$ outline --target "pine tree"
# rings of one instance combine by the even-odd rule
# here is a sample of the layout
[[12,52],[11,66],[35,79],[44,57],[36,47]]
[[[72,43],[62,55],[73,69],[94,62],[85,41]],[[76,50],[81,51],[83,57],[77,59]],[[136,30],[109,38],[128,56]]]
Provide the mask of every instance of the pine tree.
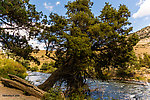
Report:
[[[131,56],[131,52],[133,51],[133,47],[138,41],[138,36],[134,34],[129,37],[128,35],[132,28],[133,27],[127,27],[131,24],[128,20],[130,13],[128,9],[125,5],[120,5],[118,11],[114,8],[107,2],[105,6],[101,12],[100,16],[96,17],[94,15],[91,11],[91,8],[93,4],[90,0],[77,0],[69,3],[65,6],[67,9],[66,15],[65,17],[54,14],[50,14],[50,20],[45,19],[44,21],[50,24],[50,27],[45,27],[44,31],[40,33],[39,41],[43,42],[44,41],[46,45],[46,55],[55,60],[55,65],[58,69],[50,76],[46,82],[39,86],[41,89],[47,90],[51,88],[57,81],[66,82],[70,90],[74,91],[78,91],[78,89],[84,86],[86,77],[89,76],[87,69],[91,66],[93,66],[97,75],[97,78],[105,79],[103,74],[102,69],[109,68],[110,66],[115,67],[124,67],[126,61],[127,63]],[[50,53],[55,51],[54,57],[50,57]]]
[[[57,70],[51,74],[51,76],[41,85],[38,87],[44,90],[48,90],[58,81],[62,82],[66,82],[69,90],[73,92],[78,92],[85,84],[86,78],[90,76],[87,69],[92,66],[95,70],[97,78],[105,79],[103,74],[103,70],[110,67],[125,67],[125,63],[129,61],[132,56],[133,47],[138,41],[138,36],[135,34],[128,36],[129,33],[133,28],[128,26],[131,24],[128,20],[130,13],[128,9],[125,5],[120,5],[118,10],[114,8],[108,3],[106,3],[99,16],[94,16],[91,10],[93,3],[89,0],[77,0],[69,3],[64,7],[67,9],[66,16],[59,16],[58,14],[52,13],[50,14],[49,19],[45,16],[35,10],[35,6],[30,4],[28,0],[16,0],[12,3],[11,0],[2,0],[0,3],[0,8],[2,9],[0,13],[0,41],[3,45],[3,49],[11,50],[10,52],[22,57],[25,59],[37,60],[30,55],[35,50],[27,43],[31,38],[38,39],[40,42],[45,43],[46,51],[46,56],[50,58],[55,61],[55,66]],[[8,29],[16,30],[21,29],[26,29],[29,33],[29,37],[22,36],[19,32],[12,35],[6,31]],[[2,27],[3,24],[7,25],[12,27]],[[52,52],[54,52],[54,56],[50,56]]]
[[[41,12],[37,12],[34,5],[29,4],[29,0],[1,0],[0,3],[0,40],[3,49],[9,51],[10,53],[14,53],[15,56],[22,57],[25,59],[29,60],[33,60],[39,63],[36,58],[35,58],[30,54],[34,51],[33,47],[28,44],[28,42],[31,38],[32,37],[36,36],[39,31],[37,28],[34,28],[40,24],[38,22],[42,14]],[[26,35],[24,35],[19,31],[23,30],[26,31]]]

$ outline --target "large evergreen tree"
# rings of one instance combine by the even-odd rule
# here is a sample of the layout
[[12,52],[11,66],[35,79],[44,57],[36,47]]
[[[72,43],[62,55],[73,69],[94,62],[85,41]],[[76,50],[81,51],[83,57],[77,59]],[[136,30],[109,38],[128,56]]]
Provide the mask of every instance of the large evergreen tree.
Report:
[[[133,28],[128,26],[131,24],[128,20],[130,13],[128,9],[125,5],[120,5],[118,10],[114,8],[107,2],[105,6],[101,12],[100,16],[96,17],[94,15],[91,11],[91,8],[93,4],[90,0],[77,0],[69,3],[65,7],[67,8],[67,12],[65,17],[54,14],[50,14],[50,20],[44,19],[43,22],[50,24],[50,27],[45,27],[44,31],[40,33],[39,39],[41,42],[45,42],[46,46],[46,55],[56,61],[54,66],[58,68],[48,79],[48,80],[38,87],[46,90],[50,89],[57,81],[66,82],[70,90],[76,90],[81,87],[85,85],[85,78],[89,75],[87,70],[90,66],[94,67],[96,73],[98,78],[104,79],[103,74],[103,69],[111,67],[124,67],[126,61],[127,63],[132,55],[133,47],[138,41],[138,37],[134,34],[128,38],[128,34]],[[50,56],[50,52],[56,51],[54,56]]]
[[[128,26],[131,24],[128,20],[130,13],[128,9],[125,5],[120,5],[118,10],[114,8],[107,2],[105,6],[101,11],[100,16],[96,17],[91,11],[91,8],[93,4],[90,0],[77,0],[69,3],[65,6],[67,10],[66,16],[60,16],[51,12],[49,21],[46,15],[39,21],[41,14],[35,11],[35,7],[29,4],[28,0],[15,0],[12,4],[11,0],[0,0],[0,6],[2,10],[0,10],[0,41],[3,45],[3,48],[9,49],[9,50],[17,55],[21,56],[25,59],[35,59],[30,55],[33,50],[33,48],[27,43],[30,38],[37,38],[41,42],[45,42],[46,52],[46,56],[54,60],[55,60],[55,67],[57,67],[57,70],[51,74],[51,75],[42,85],[38,86],[44,90],[48,90],[58,81],[62,82],[66,82],[69,90],[78,91],[79,88],[84,86],[86,77],[90,75],[87,70],[91,65],[95,70],[95,72],[98,78],[104,79],[103,74],[103,69],[111,67],[124,67],[126,62],[128,62],[132,54],[133,47],[138,41],[138,37],[134,34],[129,37],[128,34],[133,28]],[[22,36],[18,33],[11,35],[5,30],[10,28],[14,30],[20,28],[24,28],[29,31],[29,38]],[[13,27],[9,27],[3,28],[2,25],[5,24]],[[51,52],[55,52],[53,56],[51,56]]]

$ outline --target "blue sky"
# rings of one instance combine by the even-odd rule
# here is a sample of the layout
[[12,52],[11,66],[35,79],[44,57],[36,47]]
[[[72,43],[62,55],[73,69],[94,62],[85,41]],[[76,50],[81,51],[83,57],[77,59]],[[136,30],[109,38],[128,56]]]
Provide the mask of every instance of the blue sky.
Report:
[[[113,7],[118,8],[120,4],[125,4],[127,6],[131,13],[131,18],[130,16],[129,20],[132,24],[133,30],[132,32],[135,32],[147,26],[150,26],[150,0],[91,0],[94,4],[92,10],[95,16],[99,16],[101,11],[105,4],[105,2],[109,2]],[[30,0],[30,3],[35,5],[37,10],[40,11],[41,11],[48,16],[52,12],[56,13],[60,15],[65,15],[66,11],[66,8],[65,10],[64,5],[66,5],[68,1],[75,1],[73,0]],[[32,43],[33,47],[38,46],[42,50],[44,50],[44,43],[40,43],[36,40],[31,40],[30,43],[31,45]]]
[[[145,26],[150,26],[150,0],[90,0],[95,3],[94,4],[92,8],[92,11],[96,17],[97,16],[100,15],[100,11],[101,11],[105,4],[105,2],[109,2],[113,7],[118,8],[120,4],[125,4],[129,9],[131,13],[131,18],[130,16],[129,21],[133,24],[130,26],[133,26],[133,31],[131,32],[134,32],[140,30],[142,28],[147,27]],[[75,1],[73,0],[30,0],[30,3],[36,5],[36,7],[38,11],[42,11],[44,14],[49,15],[50,12],[52,12],[56,13],[60,15],[65,15],[66,11],[66,9],[64,7],[65,3],[66,5],[68,1]]]
[[[119,5],[121,4],[125,4],[129,9],[131,13],[131,18],[130,16],[129,21],[133,24],[130,26],[133,26],[133,32],[134,32],[141,29],[142,28],[143,28],[150,25],[150,0],[90,0],[95,3],[94,4],[92,10],[92,11],[96,17],[97,16],[100,15],[100,11],[101,11],[105,4],[105,2],[109,2],[113,7],[118,8]],[[38,11],[42,11],[44,14],[49,15],[50,12],[54,12],[60,15],[65,15],[66,11],[66,9],[64,7],[65,3],[66,5],[68,1],[75,1],[73,0],[30,0],[30,3],[36,5],[36,7]]]

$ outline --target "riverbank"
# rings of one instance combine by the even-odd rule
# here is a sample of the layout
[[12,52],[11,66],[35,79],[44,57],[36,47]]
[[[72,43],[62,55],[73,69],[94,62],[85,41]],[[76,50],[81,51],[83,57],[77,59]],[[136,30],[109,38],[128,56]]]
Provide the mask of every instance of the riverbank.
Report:
[[6,87],[1,83],[1,80],[0,82],[0,100],[40,100],[40,99],[33,96],[29,96],[25,95],[23,91],[17,89]]
[[[144,98],[149,98],[150,100],[150,92],[149,88],[150,88],[148,85],[144,85],[142,82],[138,81],[132,82],[131,80],[129,83],[129,80],[124,82],[115,80],[101,81],[103,80],[94,80],[89,78],[89,79],[86,80],[86,84],[87,83],[90,90],[90,97],[94,99],[103,98],[108,98],[108,96],[111,100],[111,98],[116,99],[133,99],[133,97],[139,99],[146,100],[148,100]],[[1,97],[0,95],[0,100],[41,100],[32,96],[26,96],[22,91],[11,88],[4,87],[1,83],[0,87],[0,91]],[[50,75],[51,74],[47,74],[39,72],[34,72],[28,71],[28,76],[26,78],[34,83],[34,85],[38,85],[43,83]],[[64,84],[62,84],[62,89],[64,89]]]

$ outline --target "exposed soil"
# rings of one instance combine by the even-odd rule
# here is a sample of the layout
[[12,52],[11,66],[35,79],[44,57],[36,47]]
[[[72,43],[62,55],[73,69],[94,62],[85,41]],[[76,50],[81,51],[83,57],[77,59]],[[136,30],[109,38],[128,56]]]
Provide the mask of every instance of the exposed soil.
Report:
[[40,100],[40,99],[33,96],[28,96],[24,95],[24,92],[23,91],[12,88],[5,87],[1,82],[0,80],[0,100]]

